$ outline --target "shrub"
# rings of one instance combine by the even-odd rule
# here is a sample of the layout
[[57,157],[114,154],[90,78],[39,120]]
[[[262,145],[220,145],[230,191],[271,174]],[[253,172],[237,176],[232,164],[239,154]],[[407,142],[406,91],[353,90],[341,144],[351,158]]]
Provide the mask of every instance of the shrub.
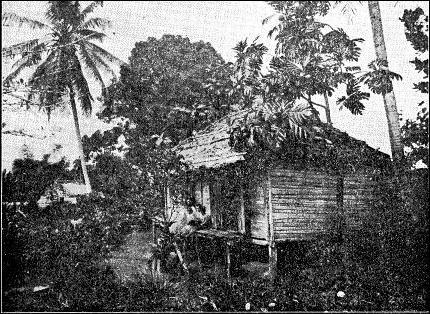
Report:
[[48,163],[49,156],[47,153],[41,161],[28,158],[18,159],[14,160],[12,170],[10,173],[3,169],[2,176],[2,202],[26,202],[35,204],[48,187],[58,178],[67,178],[66,163],[64,159],[56,163]]
[[[3,280],[4,289],[25,285],[48,285],[59,295],[68,300],[68,306],[78,309],[95,309],[101,304],[107,304],[97,297],[100,286],[117,285],[116,279],[111,270],[104,269],[100,264],[112,250],[122,244],[126,235],[130,230],[132,222],[127,215],[123,215],[120,208],[113,207],[111,200],[93,196],[79,198],[78,205],[66,204],[56,204],[48,207],[43,210],[29,210],[28,206],[22,206],[19,213],[15,206],[2,206],[3,214],[3,256],[4,270],[7,275]],[[91,301],[87,298],[91,293],[96,297]]]

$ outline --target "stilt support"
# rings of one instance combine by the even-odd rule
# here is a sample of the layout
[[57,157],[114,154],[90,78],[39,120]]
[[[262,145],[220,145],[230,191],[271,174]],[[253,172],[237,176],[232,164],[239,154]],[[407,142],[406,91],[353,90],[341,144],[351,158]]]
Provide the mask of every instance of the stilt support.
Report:
[[231,244],[228,240],[226,243],[226,249],[227,267],[227,278],[229,283],[231,283],[231,255],[230,248]]
[[196,254],[199,268],[200,270],[202,267],[200,255],[200,250],[199,246],[198,237],[197,235],[194,235],[195,247]]
[[273,245],[269,245],[269,275],[271,280],[274,281],[275,277],[276,279],[277,267],[277,247],[275,243],[271,244]]

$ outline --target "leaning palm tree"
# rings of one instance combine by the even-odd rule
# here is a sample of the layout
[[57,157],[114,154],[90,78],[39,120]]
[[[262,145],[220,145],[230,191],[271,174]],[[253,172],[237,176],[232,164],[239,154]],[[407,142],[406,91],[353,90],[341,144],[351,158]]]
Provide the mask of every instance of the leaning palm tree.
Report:
[[[392,87],[379,93],[382,94],[387,121],[389,137],[395,175],[400,184],[404,179],[403,177],[405,168],[404,157],[404,147],[401,138],[400,122],[395,95],[391,83],[390,79],[388,84]],[[382,71],[389,73],[386,47],[385,42],[379,1],[368,1],[368,7],[374,44],[377,63]],[[344,3],[342,10],[342,13],[347,14],[348,12],[355,14],[354,2],[348,1],[336,1],[335,4]]]
[[2,25],[28,26],[32,29],[44,30],[48,33],[42,38],[34,39],[6,48],[2,48],[2,58],[20,58],[12,65],[12,72],[2,81],[3,87],[11,86],[25,68],[35,68],[28,80],[27,102],[38,104],[49,116],[52,110],[65,103],[64,99],[67,98],[71,108],[73,116],[84,180],[88,193],[91,193],[91,185],[89,180],[81,138],[76,101],[78,101],[85,115],[91,113],[93,99],[83,69],[87,70],[102,87],[102,96],[105,96],[106,88],[102,74],[108,73],[115,78],[115,74],[111,67],[112,65],[125,63],[97,45],[93,41],[101,41],[107,36],[102,32],[112,24],[108,19],[88,16],[98,7],[103,5],[103,1],[95,1],[82,10],[78,1],[49,1],[49,6],[45,15],[50,25],[11,13],[2,13]]
[[[388,123],[389,137],[391,146],[392,156],[394,164],[397,178],[401,181],[404,168],[403,160],[404,158],[404,148],[401,140],[400,121],[394,92],[392,91],[382,94]],[[385,61],[384,66],[380,67],[388,70],[387,54],[384,37],[382,23],[381,13],[379,5],[379,1],[368,1],[368,5],[376,54],[377,60]]]

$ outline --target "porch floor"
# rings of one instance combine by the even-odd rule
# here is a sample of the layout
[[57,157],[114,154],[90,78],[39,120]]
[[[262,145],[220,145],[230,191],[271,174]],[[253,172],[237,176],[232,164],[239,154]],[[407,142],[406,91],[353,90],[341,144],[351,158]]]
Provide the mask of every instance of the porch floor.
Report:
[[201,230],[196,231],[197,235],[202,237],[211,238],[222,238],[226,240],[240,240],[244,239],[244,234],[241,233],[236,231],[223,230],[215,229],[203,229]]

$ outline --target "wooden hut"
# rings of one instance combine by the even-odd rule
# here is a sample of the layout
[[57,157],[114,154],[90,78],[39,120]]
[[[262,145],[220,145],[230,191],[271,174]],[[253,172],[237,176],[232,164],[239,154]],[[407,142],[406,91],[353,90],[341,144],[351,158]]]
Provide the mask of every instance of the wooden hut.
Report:
[[[272,156],[270,152],[263,158],[259,158],[258,154],[237,151],[230,146],[230,132],[232,125],[244,118],[249,111],[245,110],[234,113],[215,123],[179,144],[176,148],[177,154],[183,156],[184,160],[190,167],[191,178],[187,187],[195,196],[196,200],[206,208],[206,214],[211,216],[212,228],[196,231],[198,237],[213,237],[225,240],[228,265],[230,260],[229,247],[236,241],[245,241],[268,247],[269,267],[272,277],[276,272],[278,245],[284,241],[310,240],[330,230],[334,217],[342,217],[344,224],[349,228],[359,228],[370,208],[369,203],[374,197],[375,174],[380,172],[381,164],[375,160],[387,162],[390,157],[331,127],[329,132],[319,137],[325,144],[338,142],[343,143],[341,148],[344,153],[350,149],[357,156],[357,147],[366,157],[351,161],[351,165],[342,171],[331,171],[326,167],[308,162],[295,153]],[[166,198],[166,209],[169,217],[175,207],[175,203],[168,188]]]

